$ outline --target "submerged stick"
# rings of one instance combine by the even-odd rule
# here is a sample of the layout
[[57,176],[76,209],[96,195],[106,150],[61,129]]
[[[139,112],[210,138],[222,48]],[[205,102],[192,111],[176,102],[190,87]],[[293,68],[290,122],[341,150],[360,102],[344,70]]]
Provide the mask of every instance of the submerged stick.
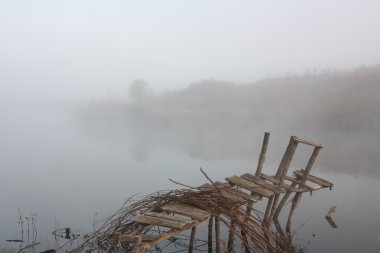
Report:
[[194,244],[196,231],[196,226],[194,226],[193,228],[192,226],[190,240],[189,245],[189,249],[188,253],[193,253]]
[[209,219],[208,230],[208,252],[211,253],[212,253],[213,249],[212,245],[213,231],[213,217],[212,215]]

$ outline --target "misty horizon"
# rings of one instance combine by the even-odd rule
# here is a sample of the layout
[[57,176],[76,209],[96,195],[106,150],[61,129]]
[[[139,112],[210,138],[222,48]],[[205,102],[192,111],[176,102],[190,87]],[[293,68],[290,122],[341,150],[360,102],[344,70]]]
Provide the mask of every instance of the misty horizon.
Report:
[[[76,0],[56,1],[0,0],[0,239],[0,250],[16,247],[5,239],[19,239],[18,207],[24,214],[37,213],[38,240],[42,242],[38,251],[57,247],[51,232],[58,227],[70,227],[82,233],[92,231],[95,218],[100,220],[119,208],[125,199],[137,193],[145,194],[178,187],[168,181],[168,177],[190,185],[205,183],[199,167],[204,168],[213,180],[223,180],[226,176],[255,171],[264,131],[271,131],[267,159],[263,170],[270,174],[276,170],[291,135],[317,142],[324,146],[313,170],[313,174],[331,180],[335,186],[333,191],[321,192],[305,200],[305,205],[299,211],[294,225],[302,227],[296,236],[299,243],[316,252],[378,252],[380,165],[380,1],[364,0],[324,0],[313,2],[297,1],[168,1]],[[324,220],[325,213],[333,204],[339,208],[335,215],[339,228],[333,231]],[[306,148],[296,154],[291,170],[302,168],[311,150]]]

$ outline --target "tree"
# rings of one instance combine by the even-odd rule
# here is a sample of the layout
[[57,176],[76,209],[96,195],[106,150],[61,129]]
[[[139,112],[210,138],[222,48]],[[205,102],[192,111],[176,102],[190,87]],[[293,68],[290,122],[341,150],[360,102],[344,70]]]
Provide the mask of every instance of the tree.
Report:
[[137,101],[140,101],[145,98],[148,94],[148,86],[147,82],[141,79],[137,79],[133,81],[128,90],[130,96]]

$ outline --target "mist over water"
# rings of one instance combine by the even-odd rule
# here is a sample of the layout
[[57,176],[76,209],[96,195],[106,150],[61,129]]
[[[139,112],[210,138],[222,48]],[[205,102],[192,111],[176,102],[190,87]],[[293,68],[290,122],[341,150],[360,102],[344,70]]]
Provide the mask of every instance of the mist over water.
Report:
[[[80,233],[92,231],[94,222],[99,222],[119,208],[127,198],[137,193],[141,196],[159,190],[179,187],[169,182],[168,177],[193,186],[207,182],[199,170],[202,166],[213,180],[222,180],[228,176],[255,170],[264,131],[272,131],[264,171],[270,175],[275,172],[291,135],[318,142],[324,145],[313,171],[314,175],[331,180],[335,185],[333,191],[324,190],[314,193],[313,197],[305,196],[297,213],[294,227],[302,226],[297,235],[297,241],[308,249],[327,253],[332,249],[351,253],[364,248],[369,252],[376,252],[378,227],[376,222],[379,199],[377,192],[380,186],[377,155],[379,120],[378,105],[380,72],[378,66],[346,72],[330,73],[266,80],[253,84],[240,85],[209,80],[190,85],[184,89],[157,95],[149,91],[133,99],[105,99],[66,101],[42,101],[28,102],[2,101],[1,112],[2,116],[0,153],[2,173],[0,186],[2,222],[1,238],[19,238],[20,229],[17,223],[17,207],[26,215],[36,211],[38,215],[39,240],[51,240],[43,245],[52,245],[52,231],[57,227],[71,227]],[[292,169],[304,168],[312,149],[301,145],[294,158]],[[339,227],[336,231],[331,229],[323,218],[331,205],[338,205],[338,210],[335,219]],[[9,247],[9,243],[1,242],[2,247]],[[365,224],[366,231],[357,228]],[[355,245],[346,242],[349,237]]]
[[[380,1],[320,1],[313,3],[298,1],[276,3],[251,1],[106,1],[50,1],[0,0],[0,248],[17,246],[4,241],[8,239],[21,239],[17,208],[26,216],[37,212],[38,241],[42,242],[40,250],[56,247],[51,232],[56,228],[70,227],[79,233],[91,232],[96,224],[119,208],[127,198],[137,193],[141,196],[160,190],[180,187],[169,182],[168,177],[193,186],[207,182],[198,167],[203,168],[213,180],[222,180],[227,176],[255,171],[264,132],[269,130],[271,134],[264,171],[269,174],[275,173],[291,134],[324,145],[312,173],[335,183],[333,191],[323,190],[304,197],[296,214],[295,227],[301,226],[296,239],[311,252],[378,252],[379,245],[380,161],[380,46]],[[301,146],[294,157],[292,170],[304,167],[312,150]],[[336,231],[330,228],[323,217],[332,205],[338,205],[334,219],[338,225]]]
[[101,100],[86,107],[77,118],[93,135],[109,139],[129,138],[132,153],[137,160],[143,160],[148,158],[150,150],[156,147],[163,147],[170,150],[179,150],[193,158],[206,160],[235,159],[257,160],[263,132],[268,130],[273,133],[271,149],[277,158],[281,156],[289,136],[294,135],[322,143],[325,147],[318,162],[323,169],[331,172],[380,178],[378,155],[380,122],[380,88],[378,84],[380,80],[380,67],[373,67],[344,72],[328,73],[264,80],[254,84],[237,85],[233,83],[221,82],[211,80],[193,84],[182,90],[161,95],[147,94],[131,102]]

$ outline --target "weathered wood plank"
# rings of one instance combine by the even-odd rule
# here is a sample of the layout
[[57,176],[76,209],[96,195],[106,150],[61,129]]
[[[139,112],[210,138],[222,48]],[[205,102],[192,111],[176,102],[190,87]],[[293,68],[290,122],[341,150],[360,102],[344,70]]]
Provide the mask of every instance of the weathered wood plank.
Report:
[[281,193],[285,191],[286,190],[281,190],[281,189],[274,185],[269,183],[262,179],[249,173],[246,173],[240,176],[240,177],[252,182],[261,186],[267,189],[276,193]]
[[214,183],[218,186],[221,185],[226,187],[226,191],[231,193],[232,194],[239,196],[244,199],[251,202],[257,202],[263,196],[259,195],[253,196],[247,193],[235,188],[231,188],[234,186],[227,182],[226,183],[222,183],[217,181],[217,182]]
[[[307,178],[307,180],[322,186],[325,187],[333,187],[333,185],[332,183],[325,180],[312,175],[308,175]],[[304,173],[304,170],[297,170],[292,173],[298,176],[301,177],[302,177]]]
[[149,216],[171,220],[178,222],[186,223],[191,222],[191,220],[184,217],[175,216],[162,213],[152,212],[148,212],[143,215],[148,216]]
[[138,237],[142,237],[142,241],[145,242],[156,240],[159,236],[160,235],[151,235],[143,234],[145,235],[133,236],[128,236],[130,235],[122,236],[121,238],[121,242],[129,243],[137,241]]
[[[244,198],[229,191],[222,186],[221,186],[220,190],[222,195],[226,198],[230,200],[230,201],[237,202],[241,202],[245,203],[246,201]],[[201,190],[207,191],[208,190],[215,190],[215,186],[214,186],[210,184],[205,184],[201,186],[198,188]]]
[[[298,176],[286,176],[286,179],[292,182],[293,183],[300,185],[301,183]],[[313,191],[317,189],[308,185],[305,184],[301,187],[303,188],[297,188],[302,190],[300,191],[302,192],[309,191]],[[319,187],[318,189],[320,189]]]
[[[304,192],[304,190],[302,189],[298,189],[284,182],[282,187],[287,191],[296,192]],[[270,176],[265,174],[261,174],[261,178],[273,183],[274,184],[278,184],[279,182],[280,181],[273,176]]]
[[247,180],[246,180],[235,175],[228,178],[226,178],[226,181],[239,186],[250,191],[257,193],[263,196],[268,197],[272,196],[274,193],[274,192],[263,188],[263,187]]
[[185,225],[182,229],[173,229],[166,232],[160,234],[160,235],[156,240],[142,244],[142,248],[147,249],[149,249],[158,244],[180,233],[189,229],[190,229],[198,224],[199,224],[200,221],[194,221],[197,223],[193,224],[189,224]]
[[207,219],[210,215],[208,212],[202,209],[192,206],[180,203],[175,202],[171,202],[161,207],[161,209],[166,211],[175,213],[190,217],[197,220],[203,220]]
[[170,228],[181,229],[186,225],[189,224],[184,222],[179,222],[163,218],[155,217],[151,216],[139,215],[134,217],[133,216],[133,220],[137,222],[153,225],[166,227]]
[[324,147],[320,144],[315,143],[310,141],[304,140],[297,137],[294,137],[295,141],[297,141],[297,142],[312,146],[320,148],[322,148]]

